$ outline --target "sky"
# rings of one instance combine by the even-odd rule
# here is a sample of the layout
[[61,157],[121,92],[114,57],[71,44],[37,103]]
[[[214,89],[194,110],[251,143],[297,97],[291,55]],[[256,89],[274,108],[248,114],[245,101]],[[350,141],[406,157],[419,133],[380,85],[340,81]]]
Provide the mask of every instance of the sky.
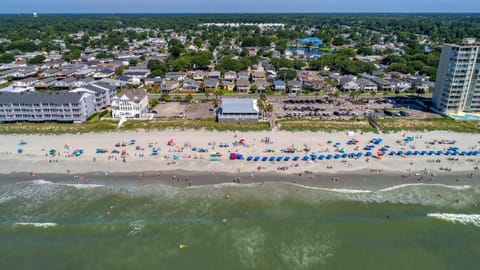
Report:
[[30,13],[35,12],[40,13],[230,13],[301,12],[425,12],[480,12],[480,0],[0,0],[0,13]]

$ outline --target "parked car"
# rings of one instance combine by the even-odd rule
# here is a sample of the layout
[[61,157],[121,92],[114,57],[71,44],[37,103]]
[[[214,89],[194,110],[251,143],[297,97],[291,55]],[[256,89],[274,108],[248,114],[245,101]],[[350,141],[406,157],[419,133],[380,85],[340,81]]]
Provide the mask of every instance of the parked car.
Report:
[[399,111],[399,114],[402,116],[406,116],[404,117],[409,116],[410,116],[410,113],[405,111]]

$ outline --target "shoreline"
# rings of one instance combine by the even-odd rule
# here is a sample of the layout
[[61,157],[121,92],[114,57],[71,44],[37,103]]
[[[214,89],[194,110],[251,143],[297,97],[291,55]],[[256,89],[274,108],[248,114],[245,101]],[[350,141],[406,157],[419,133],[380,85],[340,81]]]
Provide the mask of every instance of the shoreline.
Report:
[[[444,152],[454,146],[459,151],[480,151],[480,143],[477,135],[439,131],[435,132],[382,134],[360,133],[285,132],[281,131],[247,132],[171,131],[159,132],[114,132],[99,134],[63,135],[6,135],[0,137],[0,184],[25,180],[42,179],[76,183],[73,176],[78,176],[77,180],[90,179],[110,183],[114,177],[118,183],[159,183],[183,187],[237,182],[241,184],[265,182],[283,182],[315,187],[377,190],[403,184],[422,183],[437,183],[451,185],[478,185],[473,179],[480,179],[480,155],[388,155],[389,151],[407,152],[426,151]],[[320,160],[303,160],[304,156],[348,155],[361,152],[363,156],[333,158]],[[246,161],[247,156],[272,157],[291,157],[290,161]],[[230,160],[231,153],[240,153],[245,160]],[[213,152],[220,154],[219,161],[209,161]],[[383,156],[375,157],[381,149],[386,149]],[[382,138],[380,143],[371,143],[374,138]],[[300,156],[299,160],[293,162],[293,156]],[[98,149],[103,149],[107,153],[97,153]],[[182,177],[177,182],[172,176]],[[372,156],[365,155],[369,151]]]
[[252,174],[247,172],[235,173],[218,172],[213,175],[211,173],[180,170],[173,170],[169,171],[148,171],[140,175],[136,173],[111,173],[106,175],[102,172],[92,172],[76,175],[72,175],[45,173],[32,176],[27,171],[14,174],[0,174],[0,185],[28,183],[50,183],[71,185],[79,187],[86,186],[132,186],[165,185],[180,188],[195,188],[225,186],[229,185],[238,187],[259,186],[266,184],[286,184],[308,189],[342,190],[348,193],[385,191],[405,186],[437,186],[450,187],[454,189],[465,187],[476,187],[480,185],[476,179],[464,174],[457,174],[441,175],[432,180],[413,175],[406,178],[399,174],[389,172],[388,174],[371,174],[367,171],[346,172],[340,173],[333,177],[332,174],[314,173],[315,174],[305,173],[294,176],[273,172],[264,172]]

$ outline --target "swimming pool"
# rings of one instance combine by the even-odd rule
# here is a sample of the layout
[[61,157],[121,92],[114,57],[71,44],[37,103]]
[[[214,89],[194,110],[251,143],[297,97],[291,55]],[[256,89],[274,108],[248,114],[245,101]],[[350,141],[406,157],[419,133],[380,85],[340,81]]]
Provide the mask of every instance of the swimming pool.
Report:
[[453,118],[455,120],[467,120],[471,121],[472,120],[476,121],[480,121],[480,116],[471,114],[466,114],[462,115],[449,115],[449,117]]

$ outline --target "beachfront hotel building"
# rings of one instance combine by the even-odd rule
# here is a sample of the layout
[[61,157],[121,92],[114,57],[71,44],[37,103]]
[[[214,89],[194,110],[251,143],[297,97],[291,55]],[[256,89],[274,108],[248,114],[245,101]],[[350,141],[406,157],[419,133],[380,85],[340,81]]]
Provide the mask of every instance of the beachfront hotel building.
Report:
[[124,89],[117,95],[113,98],[112,103],[112,117],[116,119],[125,118],[143,118],[143,115],[148,112],[148,98],[147,93],[145,89]]
[[444,114],[449,115],[461,115],[467,113],[480,114],[480,44],[473,39],[465,39],[462,44],[458,45],[454,44],[444,44],[442,50],[432,101],[435,109]]
[[259,120],[259,110],[256,99],[246,98],[222,98],[221,105],[217,110],[217,116],[218,122],[225,123],[257,123]]
[[0,92],[0,123],[15,122],[64,122],[81,123],[86,121],[88,117],[95,112],[95,104],[93,95],[86,93],[56,92],[36,92],[27,91],[23,92]]

